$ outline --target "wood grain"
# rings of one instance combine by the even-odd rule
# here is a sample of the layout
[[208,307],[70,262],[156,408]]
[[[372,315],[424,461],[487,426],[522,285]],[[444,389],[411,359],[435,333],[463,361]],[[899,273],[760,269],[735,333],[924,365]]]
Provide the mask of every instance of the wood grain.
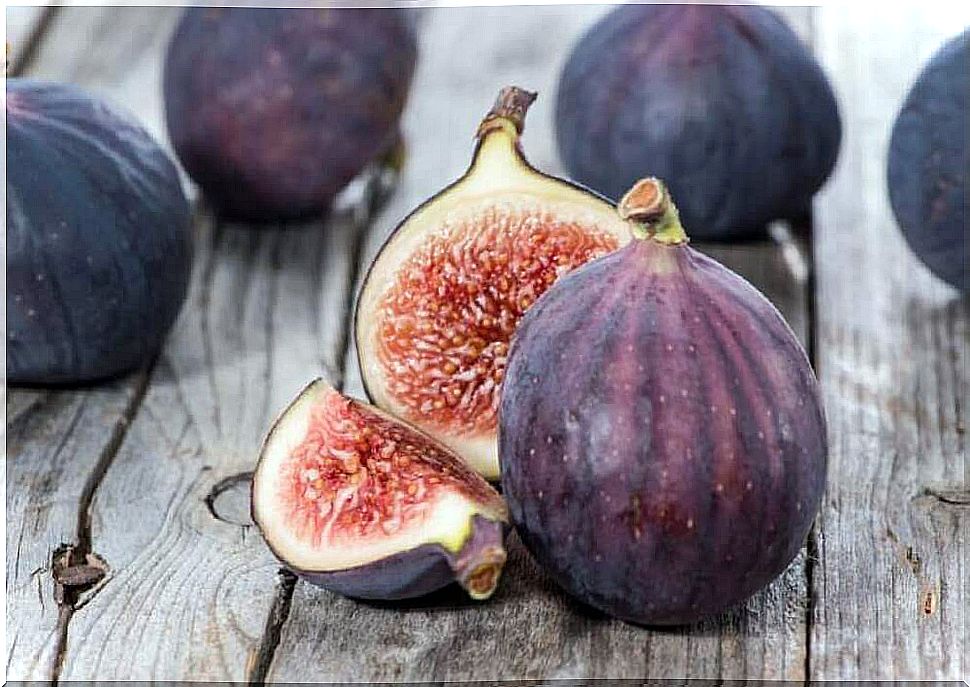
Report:
[[152,377],[143,404],[92,503],[92,547],[112,565],[112,579],[71,621],[62,679],[245,680],[251,655],[257,654],[266,619],[276,601],[278,566],[240,508],[208,508],[205,501],[224,480],[252,470],[261,438],[274,416],[310,378],[323,375],[338,383],[344,345],[344,318],[351,279],[350,260],[356,238],[349,225],[334,221],[328,228],[319,223],[286,228],[200,225],[199,252],[188,304]]
[[887,198],[885,169],[890,127],[907,89],[925,60],[948,38],[970,23],[970,7],[964,4],[935,5],[932,12],[918,3],[906,3],[889,12],[874,12],[856,4],[826,5],[819,13],[820,55],[839,95],[845,127],[842,153],[836,174],[817,202],[818,361],[828,414],[831,444],[829,489],[819,523],[819,561],[814,574],[810,672],[813,679],[967,679],[970,675],[970,510],[966,505],[970,476],[965,430],[970,399],[970,310],[967,299],[933,278],[906,246],[894,222]]
[[[145,383],[145,372],[107,384],[74,390],[13,389],[7,398],[7,487],[6,502],[7,532],[7,631],[6,664],[9,678],[48,680],[56,674],[63,642],[63,633],[72,613],[69,605],[58,607],[51,569],[53,553],[62,544],[86,546],[89,499],[138,406]],[[129,71],[113,70],[114,80],[105,75],[103,57],[94,36],[115,30],[124,31],[126,16],[142,26],[147,18],[140,13],[118,12],[95,8],[60,10],[51,16],[34,47],[30,36],[42,26],[47,13],[41,8],[7,8],[7,19],[14,18],[20,47],[31,46],[26,76],[62,79],[69,75],[72,81],[84,87],[99,87],[110,93],[131,95],[135,98],[157,80],[147,82],[138,68],[157,59],[159,42],[143,41],[128,45]],[[25,54],[14,52],[15,59],[22,62]]]
[[31,76],[69,82],[84,87],[134,115],[159,142],[167,144],[160,85],[164,49],[180,13],[179,8],[147,5],[140,7],[68,7],[59,9],[47,29],[30,66]]
[[[562,594],[513,537],[506,575],[495,597],[486,604],[474,605],[452,589],[406,605],[357,604],[299,582],[268,677],[274,681],[413,681],[615,677],[710,677],[800,679],[804,678],[807,599],[804,555],[777,582],[741,610],[695,627],[665,632],[642,629],[591,613]],[[556,79],[568,45],[607,8],[571,6],[432,9],[423,26],[421,62],[404,126],[411,153],[399,192],[371,231],[363,257],[368,264],[386,235],[408,211],[464,171],[472,149],[471,134],[500,86],[514,84],[540,91],[528,118],[523,143],[528,158],[544,171],[561,172],[553,141],[552,112]],[[741,246],[698,246],[744,274],[776,301],[803,340],[807,335],[807,282],[794,278],[788,250],[764,243]],[[360,396],[363,392],[352,351],[347,357],[346,388]],[[794,9],[789,15],[807,32],[807,13]]]
[[[7,652],[11,678],[246,679],[262,643],[265,625],[282,592],[277,566],[247,522],[248,504],[239,502],[234,476],[252,469],[259,440],[273,415],[311,377],[324,374],[339,384],[346,344],[346,314],[362,215],[351,193],[332,219],[288,228],[217,226],[202,213],[197,224],[197,255],[189,300],[152,375],[141,406],[110,386],[91,393],[64,391],[48,417],[42,412],[47,396],[15,395],[10,402],[18,438],[10,459],[22,471],[12,475],[8,520],[23,519],[7,530],[11,551],[21,551],[13,570],[8,619],[16,619]],[[60,11],[30,65],[38,76],[73,81],[130,109],[157,135],[162,131],[159,72],[163,50],[180,9],[154,8],[68,8]],[[108,562],[109,576],[58,623],[49,583],[51,548],[61,541],[74,542],[81,519],[92,548]],[[110,430],[110,420],[131,428],[126,435]],[[51,542],[30,536],[41,526]],[[66,470],[62,465],[79,452],[83,457]],[[114,407],[100,398],[115,391]]]
[[56,11],[55,7],[31,6],[6,6],[5,11],[6,38],[8,49],[6,57],[7,65],[7,74],[13,76],[21,74],[32,57]]
[[57,662],[64,619],[56,601],[51,565],[54,553],[62,544],[77,544],[89,495],[105,462],[109,461],[139,399],[144,374],[99,387],[75,391],[12,390],[7,397],[6,472],[6,638],[6,673],[11,680],[50,680]]

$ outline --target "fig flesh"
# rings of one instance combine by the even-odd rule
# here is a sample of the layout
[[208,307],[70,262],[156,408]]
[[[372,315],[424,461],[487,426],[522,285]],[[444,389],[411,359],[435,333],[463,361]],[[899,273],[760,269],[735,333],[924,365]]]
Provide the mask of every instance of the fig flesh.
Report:
[[724,611],[769,583],[787,567],[804,543],[824,491],[827,452],[824,413],[815,377],[805,353],[780,314],[755,288],[724,266],[690,248],[665,188],[654,179],[640,181],[620,203],[619,212],[629,219],[639,237],[619,251],[581,267],[552,287],[523,318],[512,347],[500,412],[500,448],[503,490],[513,522],[527,548],[566,590],[584,602],[620,618],[643,624],[683,624]]
[[477,146],[470,166],[461,178],[416,209],[397,227],[378,254],[366,278],[358,301],[355,331],[362,377],[370,399],[379,407],[419,427],[460,454],[471,467],[490,480],[499,477],[496,438],[498,400],[511,336],[522,314],[561,275],[630,241],[629,227],[617,217],[609,202],[582,187],[538,172],[530,166],[518,145],[525,114],[536,95],[511,86],[501,92],[495,106],[479,126]]
[[352,598],[392,600],[420,596],[457,581],[474,599],[485,599],[493,593],[505,562],[504,535],[508,527],[507,508],[498,493],[454,454],[424,434],[361,402],[343,396],[321,379],[310,384],[283,412],[264,440],[252,487],[252,515],[271,550],[287,567],[314,584]]

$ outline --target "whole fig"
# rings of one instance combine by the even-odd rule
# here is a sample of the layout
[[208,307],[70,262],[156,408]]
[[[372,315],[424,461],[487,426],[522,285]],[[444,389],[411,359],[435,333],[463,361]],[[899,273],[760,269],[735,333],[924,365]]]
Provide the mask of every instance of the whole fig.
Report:
[[164,101],[169,134],[182,165],[222,216],[263,221],[297,218],[326,211],[335,195],[372,160],[386,153],[398,140],[398,121],[404,107],[416,61],[416,39],[405,9],[201,7],[186,10],[168,47],[164,70]]
[[802,546],[820,504],[826,477],[826,437],[824,415],[817,383],[805,353],[778,311],[751,285],[719,263],[690,248],[670,198],[660,181],[645,179],[634,186],[617,208],[638,237],[620,250],[572,271],[542,296],[522,320],[513,343],[501,402],[499,439],[503,489],[513,522],[526,546],[565,589],[584,602],[623,619],[646,624],[682,624],[724,611],[766,585],[786,568]]
[[968,144],[968,123],[970,119],[970,29],[942,46],[923,69],[909,92],[893,126],[888,158],[888,182],[891,204],[904,236],[912,250],[934,274],[964,293],[970,293],[970,242],[968,226],[968,199],[967,176],[970,165],[970,148]]
[[568,59],[560,79],[556,115],[556,134],[561,157],[572,178],[616,199],[647,169],[668,180],[672,191],[680,200],[680,211],[697,239],[733,239],[761,235],[770,220],[800,218],[809,211],[811,198],[831,172],[838,154],[841,126],[834,94],[820,67],[794,33],[773,10],[752,5],[662,4],[629,4],[614,9],[582,37]]

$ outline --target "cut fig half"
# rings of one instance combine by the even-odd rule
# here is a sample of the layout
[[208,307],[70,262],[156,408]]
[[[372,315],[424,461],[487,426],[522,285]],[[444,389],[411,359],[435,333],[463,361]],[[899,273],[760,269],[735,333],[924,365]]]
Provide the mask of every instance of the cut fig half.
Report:
[[358,299],[355,330],[361,373],[368,395],[377,406],[417,426],[458,453],[475,470],[492,481],[499,476],[496,436],[498,403],[510,339],[525,310],[563,274],[630,242],[630,229],[607,200],[583,187],[539,172],[529,165],[519,144],[526,112],[536,94],[511,86],[502,90],[494,106],[479,126],[473,160],[463,176],[417,208],[394,230],[371,266]]
[[289,568],[312,583],[351,598],[392,600],[422,596],[456,581],[475,599],[487,599],[496,587],[506,556],[503,537],[508,528],[507,509],[500,495],[454,453],[425,434],[364,403],[343,396],[321,379],[308,385],[280,416],[266,437],[252,483],[252,516],[271,550]]

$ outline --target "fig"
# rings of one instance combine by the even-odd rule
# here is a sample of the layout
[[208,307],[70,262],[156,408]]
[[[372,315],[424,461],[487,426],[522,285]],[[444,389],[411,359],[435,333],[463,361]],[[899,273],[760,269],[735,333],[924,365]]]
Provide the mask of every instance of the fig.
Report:
[[343,396],[319,378],[306,387],[278,418],[264,441],[252,485],[252,515],[270,549],[284,565],[313,584],[352,598],[390,600],[421,596],[456,581],[475,599],[488,599],[497,585],[506,557],[503,538],[508,527],[507,509],[500,495],[451,451],[423,433],[369,405]]
[[809,212],[811,199],[835,165],[841,137],[841,125],[834,94],[820,66],[795,34],[773,10],[752,5],[632,4],[618,7],[589,29],[572,51],[560,76],[555,118],[560,156],[572,178],[616,199],[647,169],[668,180],[672,191],[681,201],[680,211],[697,238],[729,240],[761,236],[769,220],[802,218]]
[[640,624],[685,624],[730,608],[770,582],[788,566],[806,539],[824,489],[827,458],[825,420],[817,383],[805,353],[779,312],[749,282],[691,247],[663,183],[644,178],[619,202],[618,213],[629,221],[636,238],[624,248],[575,270],[547,291],[523,317],[511,349],[501,405],[499,434],[503,492],[514,524],[525,545],[561,586],[585,603],[620,618]]
[[166,120],[171,140],[183,166],[221,215],[245,220],[266,221],[298,218],[324,212],[335,197],[367,164],[388,152],[398,141],[398,123],[410,85],[417,57],[416,36],[404,10],[369,8],[315,8],[281,9],[242,7],[200,7],[186,10],[167,49],[163,81]]
[[888,186],[892,209],[909,247],[935,275],[965,293],[970,293],[970,245],[968,238],[968,190],[966,180],[970,162],[967,132],[970,110],[970,30],[966,30],[940,48],[923,69],[909,92],[893,126],[888,157]]
[[174,163],[150,135],[131,115],[72,85],[13,77],[6,81],[6,159],[7,377],[14,384],[70,384],[94,381],[119,375],[145,365],[157,354],[179,312],[187,291],[193,252],[189,206]]
[[529,165],[519,145],[525,114],[536,95],[514,86],[502,90],[495,104],[479,126],[473,160],[463,176],[416,209],[399,224],[378,253],[364,281],[358,301],[355,330],[361,373],[368,395],[377,406],[416,425],[458,453],[474,469],[490,480],[499,477],[496,440],[498,400],[511,336],[521,316],[549,286],[568,271],[631,240],[629,230],[605,199],[577,185],[540,173]]

